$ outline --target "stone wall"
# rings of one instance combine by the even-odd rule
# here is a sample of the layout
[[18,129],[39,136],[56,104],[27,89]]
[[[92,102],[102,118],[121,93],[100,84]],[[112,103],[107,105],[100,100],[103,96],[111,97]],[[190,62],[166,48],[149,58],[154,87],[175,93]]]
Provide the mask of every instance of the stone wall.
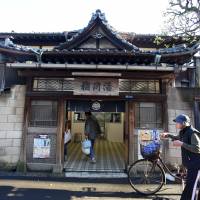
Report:
[[8,93],[4,93],[0,94],[0,164],[3,164],[16,165],[19,159],[21,142],[22,137],[23,117],[24,112],[25,94],[25,86],[23,85],[16,85],[11,88],[11,91]]
[[[168,130],[171,134],[176,135],[180,132],[177,130],[174,122],[173,121],[177,115],[181,114],[185,114],[189,116],[191,119],[193,125],[194,123],[194,115],[193,110],[194,102],[193,97],[192,90],[184,88],[170,88],[168,92],[167,107],[168,105]],[[166,144],[166,149],[165,153],[169,162],[170,163],[174,165],[178,164],[179,166],[181,163],[181,152],[180,147],[174,147],[171,141],[169,140]]]

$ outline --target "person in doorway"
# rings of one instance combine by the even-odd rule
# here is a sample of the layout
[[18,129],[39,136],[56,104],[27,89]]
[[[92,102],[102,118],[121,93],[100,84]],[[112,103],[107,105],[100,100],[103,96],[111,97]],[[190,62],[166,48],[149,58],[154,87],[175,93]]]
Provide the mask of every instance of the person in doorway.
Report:
[[90,157],[92,163],[96,163],[94,148],[95,140],[98,134],[101,134],[101,131],[100,126],[98,120],[94,117],[96,116],[93,116],[91,112],[85,112],[86,119],[85,126],[85,137],[91,140]]
[[71,122],[69,119],[66,123],[65,127],[64,138],[64,159],[66,162],[67,158],[67,146],[68,144],[71,140]]
[[[190,118],[186,115],[182,114],[175,117],[177,118],[173,120],[176,124],[176,128],[180,130],[179,135],[175,136],[168,133],[163,133],[162,132],[161,137],[170,138],[173,140],[173,145],[177,147],[181,147],[182,160],[182,164],[186,167],[187,171],[186,185],[181,196],[181,200],[191,200],[193,195],[195,191],[194,186],[199,173],[200,173],[200,132],[194,128],[190,125]],[[200,197],[197,198],[200,199]]]

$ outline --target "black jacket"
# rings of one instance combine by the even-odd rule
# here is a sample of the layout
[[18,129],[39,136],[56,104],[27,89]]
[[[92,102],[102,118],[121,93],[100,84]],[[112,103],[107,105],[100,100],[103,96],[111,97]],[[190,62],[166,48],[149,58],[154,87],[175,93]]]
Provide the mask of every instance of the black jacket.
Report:
[[191,126],[188,126],[180,131],[178,136],[169,135],[169,137],[175,140],[177,139],[183,142],[183,144],[181,148],[182,158],[182,162],[185,167],[189,169],[200,169],[200,132]]
[[88,119],[86,119],[85,126],[85,133],[87,133],[89,137],[89,139],[95,139],[98,134],[101,134],[101,130],[98,120],[94,117],[96,116],[91,115],[93,116],[88,117]]

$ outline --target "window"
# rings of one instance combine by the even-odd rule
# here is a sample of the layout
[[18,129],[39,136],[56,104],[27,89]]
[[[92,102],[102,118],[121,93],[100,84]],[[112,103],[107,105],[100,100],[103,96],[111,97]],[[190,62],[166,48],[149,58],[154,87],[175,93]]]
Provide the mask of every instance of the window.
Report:
[[85,113],[83,112],[75,112],[74,115],[74,120],[75,124],[76,122],[80,123],[81,122],[85,122]]
[[149,129],[158,128],[162,128],[162,112],[162,107],[161,103],[137,103],[135,109],[135,124],[136,128],[145,128]]
[[189,80],[184,79],[182,80],[181,81],[181,87],[185,87],[188,88],[190,84]]
[[150,93],[155,94],[160,93],[160,85],[159,80],[136,80],[120,79],[119,82],[119,91],[121,92],[138,93]]
[[[39,78],[35,77],[33,83],[33,91],[67,91],[69,92],[78,90],[78,89],[81,83],[82,88],[84,85],[84,90],[89,90],[88,88],[92,82],[92,84],[96,90],[99,89],[99,82],[95,82],[97,83],[95,85],[94,79],[89,80],[89,82],[84,79],[77,79],[77,80],[73,78]],[[118,80],[119,86],[119,92],[124,93],[133,93],[156,94],[160,93],[160,84],[159,80],[136,80],[124,79],[120,79]],[[101,86],[103,82],[104,87],[103,87],[105,92],[105,88],[106,89],[108,93],[111,89],[111,85],[113,87],[117,87],[114,81],[106,82],[101,81],[100,80]],[[78,85],[76,84],[79,83]]]
[[32,101],[31,104],[31,111],[30,122],[30,126],[37,127],[53,127],[57,126],[57,102],[55,101]]
[[34,78],[33,85],[33,91],[73,91],[73,84],[72,84],[74,79],[72,78],[57,78]]
[[105,115],[106,119],[106,122],[113,123],[121,123],[121,113],[106,113],[106,117]]

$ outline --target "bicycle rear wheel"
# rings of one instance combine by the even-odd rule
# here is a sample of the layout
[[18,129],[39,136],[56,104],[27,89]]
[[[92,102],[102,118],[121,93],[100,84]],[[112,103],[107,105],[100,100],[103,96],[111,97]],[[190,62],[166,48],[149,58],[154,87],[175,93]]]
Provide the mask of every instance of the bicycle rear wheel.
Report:
[[146,159],[142,159],[133,163],[130,167],[128,172],[128,176],[129,182],[133,189],[137,192],[141,194],[148,195],[154,194],[159,191],[162,187],[164,183],[165,178],[164,171],[160,165],[156,162],[151,161]]

